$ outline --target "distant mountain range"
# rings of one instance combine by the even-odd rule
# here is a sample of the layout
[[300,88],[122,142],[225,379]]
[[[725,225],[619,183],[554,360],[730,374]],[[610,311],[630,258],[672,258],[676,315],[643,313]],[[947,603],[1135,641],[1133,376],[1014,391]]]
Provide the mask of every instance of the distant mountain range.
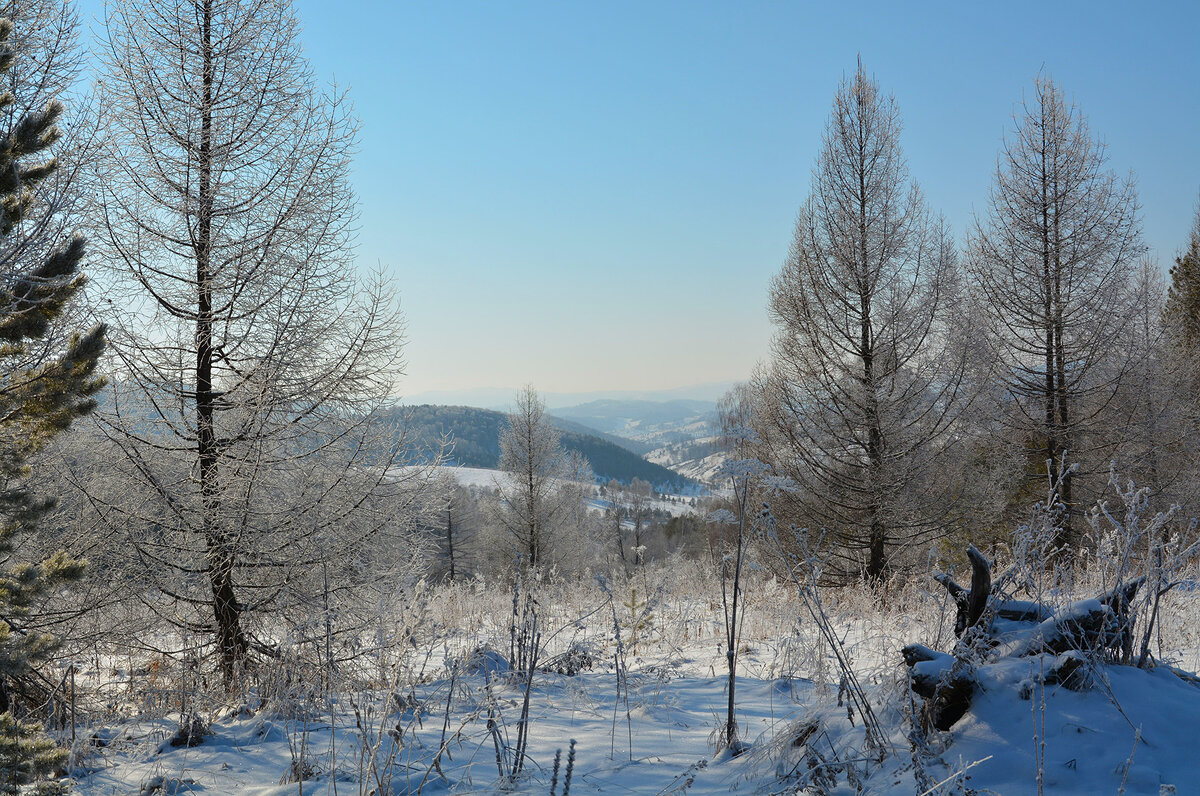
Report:
[[[543,392],[538,394],[550,410],[608,400],[658,403],[682,400],[705,402],[713,405],[733,386],[733,382],[717,382],[686,387],[661,390],[616,390],[567,393]],[[438,405],[462,405],[483,407],[504,411],[509,410],[515,402],[518,390],[514,387],[504,388],[483,388],[466,390],[428,391],[405,397],[402,403],[412,406],[425,404]]]
[[[453,463],[468,467],[497,468],[500,454],[499,437],[508,415],[497,411],[473,407],[424,404],[400,407],[389,412],[397,421],[406,423],[406,443],[420,450],[435,450],[443,436],[454,443],[448,457]],[[675,492],[690,492],[700,488],[697,482],[672,470],[641,458],[648,444],[612,436],[567,419],[554,419],[560,429],[562,446],[566,449],[577,451],[588,460],[597,476],[629,483],[635,477],[647,481],[659,489]]]
[[677,442],[694,439],[701,427],[711,424],[715,419],[715,402],[690,399],[662,401],[602,399],[574,406],[553,409],[554,416],[573,421],[594,429],[627,439],[653,443],[653,448],[668,442]]

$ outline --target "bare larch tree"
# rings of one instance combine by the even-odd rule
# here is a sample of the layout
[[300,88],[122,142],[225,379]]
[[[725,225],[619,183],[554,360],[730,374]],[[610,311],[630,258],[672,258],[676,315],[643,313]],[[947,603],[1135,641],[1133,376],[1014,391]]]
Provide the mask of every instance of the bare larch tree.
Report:
[[803,524],[831,531],[843,573],[878,579],[887,571],[896,548],[925,539],[944,526],[939,480],[931,476],[934,460],[950,446],[936,443],[946,432],[958,402],[963,360],[948,343],[948,297],[956,282],[954,249],[943,224],[929,212],[917,187],[910,181],[899,141],[901,122],[897,105],[858,64],[858,70],[837,92],[813,177],[811,194],[799,213],[790,255],[771,286],[770,312],[776,328],[771,367],[763,373],[759,386],[769,408],[762,437],[779,443],[769,463],[798,484]]
[[[347,178],[357,127],[343,93],[320,91],[300,48],[298,20],[288,0],[118,0],[108,5],[98,94],[105,134],[95,182],[97,243],[113,314],[114,390],[101,416],[107,436],[121,453],[106,484],[93,484],[93,506],[128,535],[154,586],[173,603],[163,614],[214,641],[223,678],[229,686],[251,647],[245,616],[265,608],[285,589],[297,589],[318,560],[353,561],[352,547],[390,522],[396,509],[385,502],[403,479],[386,474],[397,447],[374,435],[373,411],[391,396],[399,371],[400,323],[386,283],[358,278],[352,268],[356,202]],[[122,475],[131,486],[117,494]]]
[[969,246],[972,278],[985,296],[996,356],[1009,395],[1009,427],[1037,451],[1034,475],[1057,482],[1066,511],[1059,546],[1073,545],[1072,520],[1079,510],[1071,464],[1096,465],[1107,471],[1107,462],[1090,462],[1103,440],[1089,433],[1101,424],[1127,370],[1118,358],[1120,336],[1136,325],[1133,279],[1142,252],[1134,186],[1106,169],[1105,145],[1091,135],[1085,118],[1048,76],[1036,79],[1032,96],[1024,101],[999,156],[986,216],[975,223]]

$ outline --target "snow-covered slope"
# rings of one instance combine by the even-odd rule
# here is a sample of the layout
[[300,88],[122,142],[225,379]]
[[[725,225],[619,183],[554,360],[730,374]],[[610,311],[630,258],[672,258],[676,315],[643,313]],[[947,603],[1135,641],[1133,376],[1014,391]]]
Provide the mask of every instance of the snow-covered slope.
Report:
[[716,437],[708,436],[689,441],[670,444],[650,451],[646,456],[648,460],[694,480],[712,487],[717,487],[718,473],[726,458],[724,454],[715,449]]

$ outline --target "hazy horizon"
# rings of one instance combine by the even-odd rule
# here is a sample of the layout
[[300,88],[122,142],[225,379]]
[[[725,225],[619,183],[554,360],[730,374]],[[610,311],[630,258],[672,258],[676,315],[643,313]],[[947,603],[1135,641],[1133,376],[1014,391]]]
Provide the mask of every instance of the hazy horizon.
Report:
[[[550,410],[575,406],[601,400],[646,401],[663,402],[677,400],[701,401],[713,404],[733,386],[735,382],[715,382],[658,390],[635,390],[539,391],[539,396]],[[489,386],[454,390],[430,390],[419,393],[401,395],[400,402],[405,405],[436,404],[462,405],[501,410],[506,410],[513,405],[520,387],[499,387]]]

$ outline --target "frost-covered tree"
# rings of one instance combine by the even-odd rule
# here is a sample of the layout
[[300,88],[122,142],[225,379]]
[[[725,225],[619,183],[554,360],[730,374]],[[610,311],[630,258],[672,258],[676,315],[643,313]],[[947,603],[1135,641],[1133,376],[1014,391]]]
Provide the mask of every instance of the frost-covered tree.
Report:
[[578,451],[566,451],[565,462],[565,477],[560,486],[560,497],[563,502],[563,511],[555,536],[553,548],[556,560],[560,567],[575,570],[593,566],[606,557],[601,551],[603,531],[601,518],[590,509],[590,502],[597,492],[595,473],[586,457]]
[[[95,396],[105,382],[95,371],[104,345],[104,326],[63,339],[55,334],[58,321],[82,287],[83,239],[77,236],[58,239],[48,251],[42,246],[59,225],[51,220],[39,187],[53,178],[58,164],[51,151],[61,135],[57,123],[64,109],[56,100],[17,115],[11,111],[17,97],[11,88],[0,93],[0,119],[6,120],[0,135],[0,323],[0,561],[0,758],[0,792],[16,794],[27,784],[40,782],[34,793],[60,792],[43,781],[66,757],[35,726],[19,719],[19,696],[34,679],[33,672],[53,651],[56,639],[39,629],[34,617],[39,597],[80,576],[83,564],[61,552],[37,563],[14,561],[16,539],[36,531],[39,521],[53,508],[54,499],[36,496],[27,484],[32,459],[75,420],[95,408]],[[0,72],[7,76],[19,59],[28,59],[9,19],[0,19]]]
[[[1024,101],[999,156],[986,214],[975,223],[970,242],[970,267],[990,317],[994,355],[1007,391],[1005,413],[1008,429],[1030,448],[1036,466],[1028,476],[1038,479],[1060,482],[1065,511],[1059,546],[1073,545],[1072,518],[1078,514],[1077,476],[1108,467],[1098,446],[1104,436],[1090,433],[1101,428],[1128,368],[1118,357],[1121,336],[1136,315],[1132,276],[1143,252],[1133,183],[1108,171],[1105,146],[1091,135],[1085,119],[1052,79],[1042,76],[1035,81],[1033,95]],[[1074,463],[1085,468],[1076,475],[1069,466]]]
[[1119,471],[1150,491],[1149,503],[1165,511],[1177,503],[1190,515],[1196,506],[1197,464],[1200,460],[1200,429],[1197,424],[1195,388],[1198,362],[1179,343],[1164,307],[1169,299],[1158,262],[1145,258],[1136,270],[1132,285],[1133,313],[1112,360],[1124,370],[1103,430],[1108,444],[1096,443],[1105,459],[1116,462]]
[[622,499],[623,486],[615,477],[604,487],[609,506],[605,513],[605,521],[609,529],[607,535],[610,540],[609,544],[616,547],[616,553],[614,564],[619,561],[622,569],[628,574],[628,559],[626,554],[625,535],[623,525],[629,512]]
[[444,496],[444,528],[441,537],[446,566],[445,577],[451,582],[469,576],[473,570],[473,547],[479,524],[477,502],[465,487],[455,484]]
[[428,575],[451,582],[471,577],[476,572],[479,563],[478,546],[481,523],[479,500],[467,487],[460,484],[451,470],[439,470],[432,473],[429,482],[412,509],[418,537],[426,541],[432,554],[427,567]]
[[634,477],[627,488],[614,480],[611,492],[614,505],[614,519],[622,561],[625,561],[623,534],[620,524],[627,519],[632,525],[633,536],[632,555],[634,563],[643,566],[647,548],[647,540],[643,538],[646,525],[651,513],[651,503],[653,495],[653,487],[648,481]]
[[930,537],[946,526],[945,492],[951,486],[937,468],[938,457],[951,447],[945,435],[959,400],[963,357],[950,342],[950,298],[956,283],[953,245],[943,224],[930,213],[911,179],[900,145],[901,122],[897,105],[858,64],[857,72],[839,87],[813,175],[811,195],[800,210],[788,259],[772,284],[769,310],[776,329],[771,366],[758,381],[764,401],[763,438],[773,440],[772,467],[798,484],[802,524],[831,531],[842,572],[878,579],[887,571],[897,550]]
[[116,356],[113,398],[102,414],[103,431],[120,452],[105,480],[89,484],[91,503],[104,521],[126,534],[148,584],[171,603],[163,616],[211,639],[228,686],[252,647],[247,616],[267,611],[285,591],[292,600],[325,561],[352,562],[367,537],[396,523],[401,476],[387,474],[398,449],[374,411],[391,398],[400,368],[400,322],[386,283],[361,279],[353,270],[353,236],[357,205],[348,180],[357,127],[344,95],[320,90],[300,47],[298,18],[287,0],[117,0],[107,6],[99,96],[104,137],[95,180],[97,241],[115,311],[111,344]]
[[573,489],[566,488],[570,474],[569,461],[560,443],[559,434],[546,413],[544,404],[532,386],[526,386],[518,395],[516,404],[500,437],[500,468],[507,476],[498,482],[499,496],[497,520],[514,542],[525,563],[530,566],[547,566],[553,563],[558,533],[570,513],[571,503],[580,499]]
[[1117,361],[1130,363],[1104,430],[1120,441],[1120,451],[1115,457],[1122,472],[1150,490],[1151,500],[1164,510],[1176,502],[1184,507],[1185,516],[1195,515],[1197,487],[1200,482],[1200,338],[1200,218],[1198,214],[1186,248],[1176,259],[1166,287],[1157,263],[1147,260],[1137,269],[1133,285],[1134,307],[1133,322],[1128,325]]

